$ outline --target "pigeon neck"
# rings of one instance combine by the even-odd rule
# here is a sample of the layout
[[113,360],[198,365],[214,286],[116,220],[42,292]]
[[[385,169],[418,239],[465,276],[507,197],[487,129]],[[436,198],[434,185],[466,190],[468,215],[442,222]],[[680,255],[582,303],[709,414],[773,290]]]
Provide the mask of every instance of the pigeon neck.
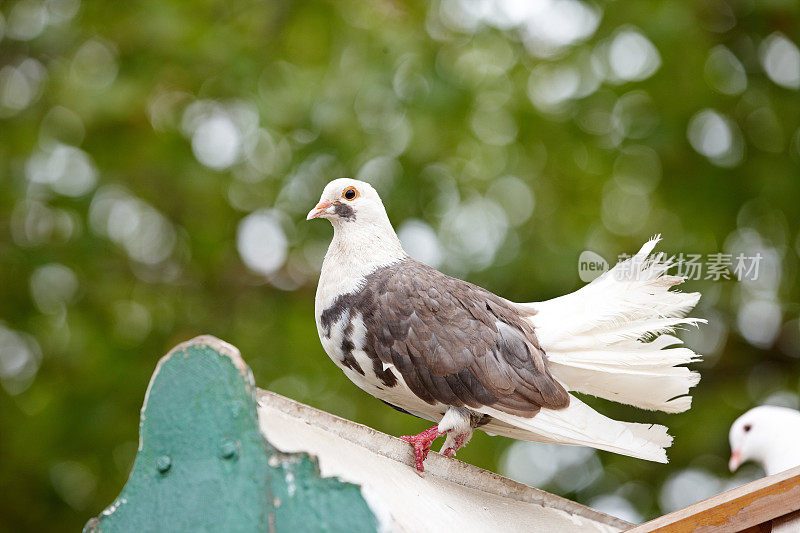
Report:
[[365,223],[343,221],[334,224],[334,235],[323,264],[323,269],[327,266],[334,266],[338,269],[345,268],[351,277],[358,277],[366,275],[378,268],[404,259],[408,256],[403,249],[388,219],[377,223]]

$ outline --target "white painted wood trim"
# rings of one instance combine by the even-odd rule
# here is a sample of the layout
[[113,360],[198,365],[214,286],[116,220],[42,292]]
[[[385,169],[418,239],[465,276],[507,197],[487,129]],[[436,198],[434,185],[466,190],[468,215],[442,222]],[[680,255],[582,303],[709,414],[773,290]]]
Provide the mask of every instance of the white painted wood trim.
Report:
[[405,442],[370,428],[264,390],[258,390],[259,414],[261,430],[273,446],[284,452],[305,452],[317,457],[322,476],[334,476],[360,485],[367,501],[381,521],[383,531],[405,531],[412,532],[452,530],[462,533],[493,531],[537,532],[617,532],[629,529],[631,524],[560,497],[516,482],[496,474],[433,452],[427,457],[425,476],[420,476],[413,467],[413,454],[410,446]]

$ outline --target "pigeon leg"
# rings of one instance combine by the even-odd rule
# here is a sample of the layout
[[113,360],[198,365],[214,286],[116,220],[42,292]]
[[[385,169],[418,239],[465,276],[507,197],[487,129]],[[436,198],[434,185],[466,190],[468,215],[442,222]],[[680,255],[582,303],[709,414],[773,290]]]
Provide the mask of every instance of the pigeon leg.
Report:
[[410,436],[401,436],[400,439],[410,443],[414,448],[416,470],[424,473],[424,467],[423,462],[427,457],[430,450],[431,446],[435,439],[443,435],[439,430],[439,425],[436,425],[416,435]]
[[468,409],[450,406],[438,424],[417,435],[399,437],[404,441],[408,442],[414,446],[416,468],[420,473],[424,472],[423,462],[427,457],[434,439],[447,434],[447,438],[442,449],[444,454],[449,457],[453,457],[456,451],[467,443],[472,435],[472,417]]
[[472,432],[471,430],[467,432],[455,433],[449,433],[441,452],[444,456],[452,458],[455,457],[457,450],[465,446],[472,436]]

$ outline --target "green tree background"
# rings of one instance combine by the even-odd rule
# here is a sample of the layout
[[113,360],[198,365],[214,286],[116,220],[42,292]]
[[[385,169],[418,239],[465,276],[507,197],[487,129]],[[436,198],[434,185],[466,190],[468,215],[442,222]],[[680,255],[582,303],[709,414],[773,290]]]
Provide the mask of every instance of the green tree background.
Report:
[[[415,255],[517,302],[547,299],[580,288],[577,265],[580,251],[593,250],[612,262],[659,232],[668,254],[701,254],[704,271],[686,287],[705,294],[697,311],[710,325],[681,335],[705,357],[692,411],[675,416],[650,413],[589,399],[609,417],[668,424],[676,438],[666,466],[589,450],[541,447],[478,434],[459,458],[633,520],[647,519],[760,474],[753,466],[735,478],[726,471],[728,426],[743,411],[764,401],[798,407],[800,340],[797,275],[800,250],[800,63],[797,3],[789,0],[616,1],[512,0],[230,2],[22,0],[0,3],[0,495],[0,530],[74,530],[111,503],[126,479],[136,451],[138,412],[154,363],[173,345],[205,332],[238,345],[261,386],[395,435],[419,431],[425,423],[395,412],[351,385],[323,353],[313,323],[313,298],[319,267],[332,229],[303,219],[328,180],[345,175],[371,180],[381,192],[392,220]],[[715,279],[707,264],[734,261],[738,254],[762,257],[756,279]]]

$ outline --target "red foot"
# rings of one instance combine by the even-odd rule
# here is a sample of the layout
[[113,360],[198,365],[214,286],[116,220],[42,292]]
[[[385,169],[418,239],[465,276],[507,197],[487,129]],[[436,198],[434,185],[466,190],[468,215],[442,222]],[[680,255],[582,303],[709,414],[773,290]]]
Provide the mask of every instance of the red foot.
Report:
[[440,433],[436,425],[414,436],[402,436],[399,438],[413,445],[414,449],[416,469],[420,472],[424,472],[424,467],[423,463],[426,458],[435,439],[445,434],[444,433]]
[[455,457],[457,451],[466,444],[467,440],[470,435],[469,433],[463,433],[455,436],[453,446],[447,447],[442,453],[447,457],[451,458]]

